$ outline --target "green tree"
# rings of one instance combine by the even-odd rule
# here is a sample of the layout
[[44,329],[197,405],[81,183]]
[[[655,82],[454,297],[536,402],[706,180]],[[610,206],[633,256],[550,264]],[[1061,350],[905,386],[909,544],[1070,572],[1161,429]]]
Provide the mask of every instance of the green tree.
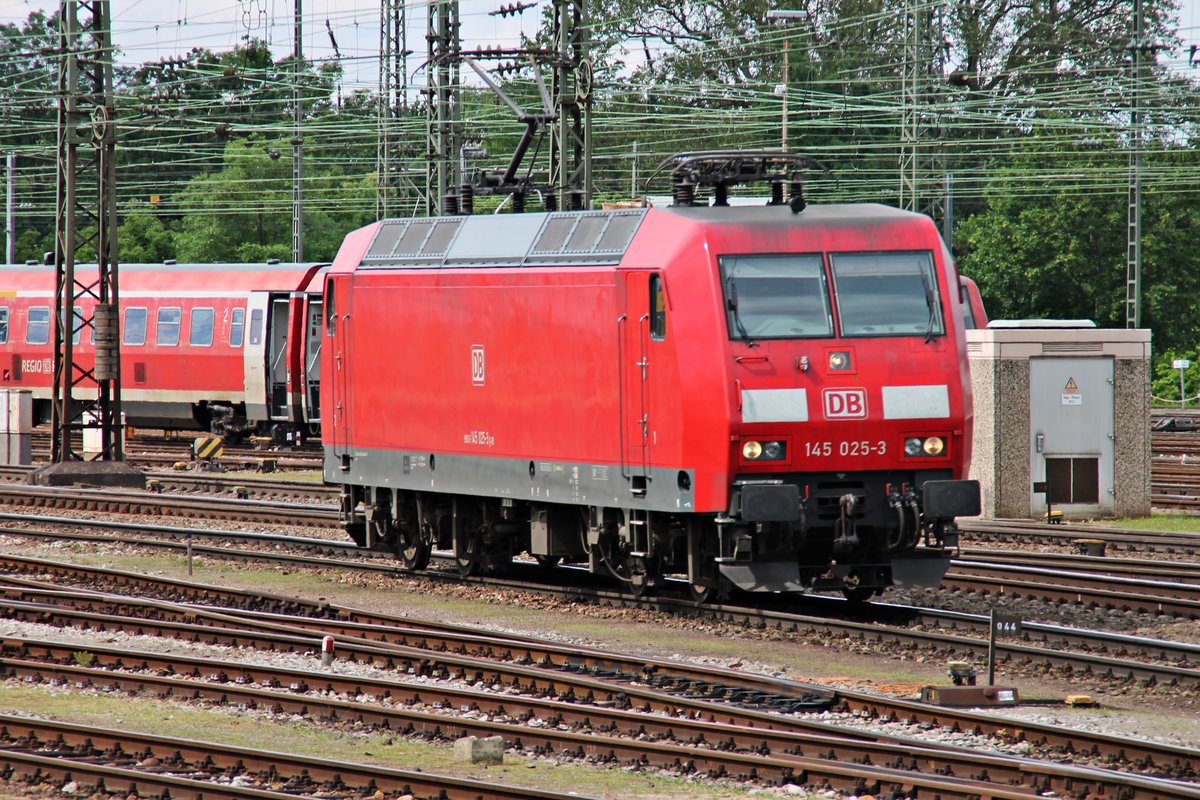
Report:
[[[1103,327],[1124,327],[1125,321],[1127,162],[1115,146],[1074,147],[1030,136],[1010,165],[991,174],[985,192],[986,210],[962,222],[957,229],[961,269],[978,282],[991,318],[1090,318]],[[1193,150],[1175,150],[1147,155],[1149,173],[1166,177],[1161,188],[1149,181],[1144,202],[1142,267],[1143,325],[1151,329],[1156,352],[1187,352],[1200,340],[1200,254],[1194,246],[1200,220],[1192,192],[1173,191],[1167,181],[1174,172],[1195,169],[1200,156]],[[1035,186],[1028,185],[1028,175],[1048,176]]]
[[176,245],[174,233],[160,218],[148,212],[135,212],[125,216],[118,228],[118,241],[121,261],[125,263],[159,263],[168,259],[176,258]]
[[[256,138],[231,142],[225,149],[224,166],[216,173],[194,177],[176,199],[182,220],[175,242],[179,261],[221,262],[260,261],[275,258],[286,261],[292,256],[292,165],[286,144],[277,140],[265,141]],[[305,172],[305,259],[316,261],[331,259],[346,232],[365,223],[373,212],[373,183],[346,177],[339,171]]]

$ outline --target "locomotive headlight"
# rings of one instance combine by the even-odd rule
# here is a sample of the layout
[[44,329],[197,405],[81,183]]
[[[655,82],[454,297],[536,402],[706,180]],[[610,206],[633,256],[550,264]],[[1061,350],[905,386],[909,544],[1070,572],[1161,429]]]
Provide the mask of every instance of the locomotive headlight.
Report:
[[916,437],[905,438],[904,452],[907,457],[936,457],[944,454],[946,447],[945,438],[938,436]]
[[787,458],[787,445],[785,441],[774,440],[761,442],[751,440],[743,443],[742,452],[743,458],[747,461],[781,461]]
[[829,358],[828,362],[830,371],[843,371],[851,369],[850,353],[845,351],[829,352]]

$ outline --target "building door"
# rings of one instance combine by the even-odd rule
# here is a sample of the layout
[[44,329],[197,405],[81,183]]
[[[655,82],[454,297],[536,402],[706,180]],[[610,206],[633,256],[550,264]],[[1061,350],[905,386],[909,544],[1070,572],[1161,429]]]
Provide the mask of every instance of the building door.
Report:
[[[1030,472],[1033,483],[1047,483],[1051,507],[1066,512],[1105,514],[1113,512],[1114,504],[1114,440],[1113,361],[1111,357],[1088,358],[1035,358],[1030,361],[1031,438],[1030,447]],[[1031,496],[1031,513],[1037,517],[1045,513],[1047,494],[1035,491]]]

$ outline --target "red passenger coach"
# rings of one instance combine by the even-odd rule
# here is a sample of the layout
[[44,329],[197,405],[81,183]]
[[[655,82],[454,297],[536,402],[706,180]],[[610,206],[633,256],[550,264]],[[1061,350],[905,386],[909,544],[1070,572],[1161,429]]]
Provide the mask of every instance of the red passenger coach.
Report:
[[831,205],[794,212],[786,204],[761,207],[694,207],[384,220],[349,234],[327,276],[323,393],[326,480],[343,486],[343,519],[362,546],[393,551],[410,567],[424,567],[432,548],[451,548],[463,572],[495,569],[523,550],[545,563],[582,562],[644,591],[671,574],[684,575],[698,600],[733,586],[756,591],[839,590],[862,599],[892,584],[938,585],[957,540],[953,517],[978,513],[978,484],[965,479],[970,453],[972,412],[958,276],[930,219],[879,205]]
[[[322,265],[294,264],[166,264],[120,264],[122,405],[128,424],[159,428],[197,428],[235,435],[279,425],[291,430],[310,430],[319,424],[318,395]],[[0,387],[32,389],[38,418],[49,420],[53,361],[54,266],[0,266]],[[74,338],[76,359],[87,368],[95,356],[92,332],[81,330],[77,320]],[[77,281],[88,282],[88,265],[76,267]],[[81,306],[79,317],[91,314]]]

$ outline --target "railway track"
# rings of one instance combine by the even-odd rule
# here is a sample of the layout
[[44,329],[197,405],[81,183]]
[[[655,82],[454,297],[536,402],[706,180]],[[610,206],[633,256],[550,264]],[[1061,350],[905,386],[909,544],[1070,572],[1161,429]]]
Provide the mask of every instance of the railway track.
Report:
[[302,797],[324,798],[368,795],[377,792],[436,800],[566,800],[579,797],[576,793],[560,793],[408,770],[239,747],[19,716],[0,715],[0,760],[9,781],[16,777],[32,782],[48,783],[56,789],[75,782],[72,794],[86,796],[95,791],[132,796],[238,800],[295,800]]
[[0,503],[21,507],[53,508],[150,516],[233,520],[307,526],[321,528],[338,528],[337,508],[324,504],[181,495],[173,494],[168,496],[152,493],[117,490],[19,486],[0,486]]
[[[802,636],[848,638],[949,657],[983,658],[987,651],[987,617],[927,609],[902,609],[872,604],[871,609],[887,608],[889,626],[855,620],[843,601],[830,598],[805,598],[801,601],[816,611],[813,617],[790,609],[750,608],[735,606],[697,606],[690,601],[671,598],[638,598],[598,585],[582,570],[559,570],[568,586],[547,586],[545,572],[530,565],[516,565],[514,578],[463,579],[456,572],[432,570],[420,574],[422,579],[449,582],[469,582],[519,591],[533,591],[588,602],[656,609],[674,614],[703,615],[753,627],[778,627]],[[1154,684],[1194,686],[1200,683],[1200,674],[1184,665],[1197,662],[1196,646],[1067,627],[1026,623],[1027,643],[999,642],[997,658],[1015,667],[1039,665],[1113,679]],[[401,576],[406,574],[389,559],[368,557],[348,543],[268,534],[160,528],[176,540],[134,539],[129,535],[145,526],[89,520],[93,533],[69,533],[68,538],[92,541],[112,541],[111,531],[106,535],[104,529],[113,525],[121,544],[173,549],[182,554],[185,546],[178,538],[215,539],[223,543],[217,546],[192,545],[193,553],[209,558],[282,563],[297,567],[334,568]],[[282,544],[350,557],[314,558],[271,550],[238,551],[228,545],[235,538],[269,548]],[[79,520],[36,517],[35,522],[57,527],[80,527]],[[31,532],[9,527],[0,532],[60,539],[64,532]],[[3,515],[0,519],[21,519],[20,515]],[[915,623],[930,630],[911,629]]]
[[[938,746],[812,722],[794,714],[783,716],[700,701],[668,711],[680,701],[672,695],[657,701],[655,717],[581,702],[585,685],[592,701],[593,678],[577,686],[566,702],[522,699],[501,691],[496,680],[475,676],[485,691],[456,690],[447,694],[425,682],[406,690],[400,684],[324,673],[281,672],[272,667],[202,663],[197,658],[136,652],[126,648],[87,648],[96,666],[77,666],[78,645],[9,640],[0,667],[12,675],[173,696],[192,696],[378,725],[400,730],[519,737],[524,747],[612,762],[650,764],[744,779],[755,778],[878,793],[909,787],[919,796],[972,797],[1026,797],[1069,790],[1134,798],[1200,797],[1197,786],[1097,769],[1059,765]],[[1077,733],[983,717],[990,726],[1006,725],[1009,734],[1060,752],[1083,744],[1102,761],[1126,770],[1137,765],[1177,778],[1193,777],[1200,762],[1200,751]],[[316,635],[331,632],[342,646],[365,648],[403,660],[408,645],[397,645],[387,637],[420,634],[435,659],[454,660],[443,653],[464,647],[461,634],[412,627],[418,622],[323,606],[316,608],[325,618],[308,620],[306,644],[312,648]],[[255,612],[228,613],[23,583],[10,589],[39,593],[44,615],[67,615],[62,606],[112,604],[128,625],[152,631],[165,623],[133,614],[135,608],[172,609],[179,616],[211,615],[210,623],[223,616],[235,627],[223,633],[204,624],[203,637],[230,636],[247,640],[246,624],[256,622],[277,629],[270,646],[278,647],[289,626]],[[444,715],[402,708],[420,697],[427,707],[434,696],[443,707],[468,707],[508,718],[544,715],[557,724],[532,730],[504,722],[459,721]],[[521,662],[558,646],[524,637],[498,635],[485,646]],[[969,729],[982,725],[981,715],[934,709],[940,724]],[[346,636],[342,615],[363,618],[354,625],[375,627],[369,636]],[[886,714],[913,713],[920,704],[887,707]],[[79,620],[95,627],[97,611],[79,611]],[[311,691],[353,697],[355,701],[325,699],[313,695]],[[171,592],[202,591],[208,588],[175,584]],[[629,705],[636,707],[652,693],[641,690]],[[888,701],[868,697],[877,715]],[[623,656],[600,653],[609,667]],[[250,604],[272,604],[279,599],[257,597]],[[568,722],[584,733],[556,730]],[[277,688],[287,685],[295,696],[283,696]],[[596,658],[598,653],[586,650],[576,658]],[[188,676],[202,675],[211,676],[204,684]]]
[[[942,584],[948,589],[986,594],[1030,597],[1055,602],[1070,602],[1101,607],[1200,618],[1200,588],[1176,581],[1150,580],[1143,577],[1117,577],[1107,571],[1079,571],[1081,567],[1095,567],[1100,559],[1090,562],[1060,560],[1052,566],[1009,567],[1010,562],[986,564],[977,559],[955,561]],[[337,529],[337,511],[329,505],[176,495],[165,496],[143,493],[103,490],[0,487],[0,500],[15,505],[193,518],[253,521]],[[1059,528],[1050,535],[1061,535],[1063,526],[1044,525],[1039,528],[1001,523],[996,526],[975,523],[969,530],[1008,537],[1025,534],[1047,536],[1046,529]],[[1170,535],[1166,541],[1200,541],[1200,535]],[[1138,538],[1126,532],[1107,532],[1128,539]],[[1036,557],[1026,554],[1021,557],[1028,562]]]
[[[219,460],[223,465],[240,469],[255,468],[264,458],[273,461],[277,470],[305,470],[320,469],[323,456],[319,442],[280,449],[260,449],[250,444],[223,444],[224,453]],[[126,459],[133,464],[153,466],[168,465],[192,459],[192,445],[195,438],[206,434],[198,432],[181,432],[169,439],[137,436],[125,440]],[[51,436],[47,430],[35,430],[32,436],[32,454],[35,464],[49,463],[51,456]],[[81,442],[76,439],[76,445],[81,447]]]

